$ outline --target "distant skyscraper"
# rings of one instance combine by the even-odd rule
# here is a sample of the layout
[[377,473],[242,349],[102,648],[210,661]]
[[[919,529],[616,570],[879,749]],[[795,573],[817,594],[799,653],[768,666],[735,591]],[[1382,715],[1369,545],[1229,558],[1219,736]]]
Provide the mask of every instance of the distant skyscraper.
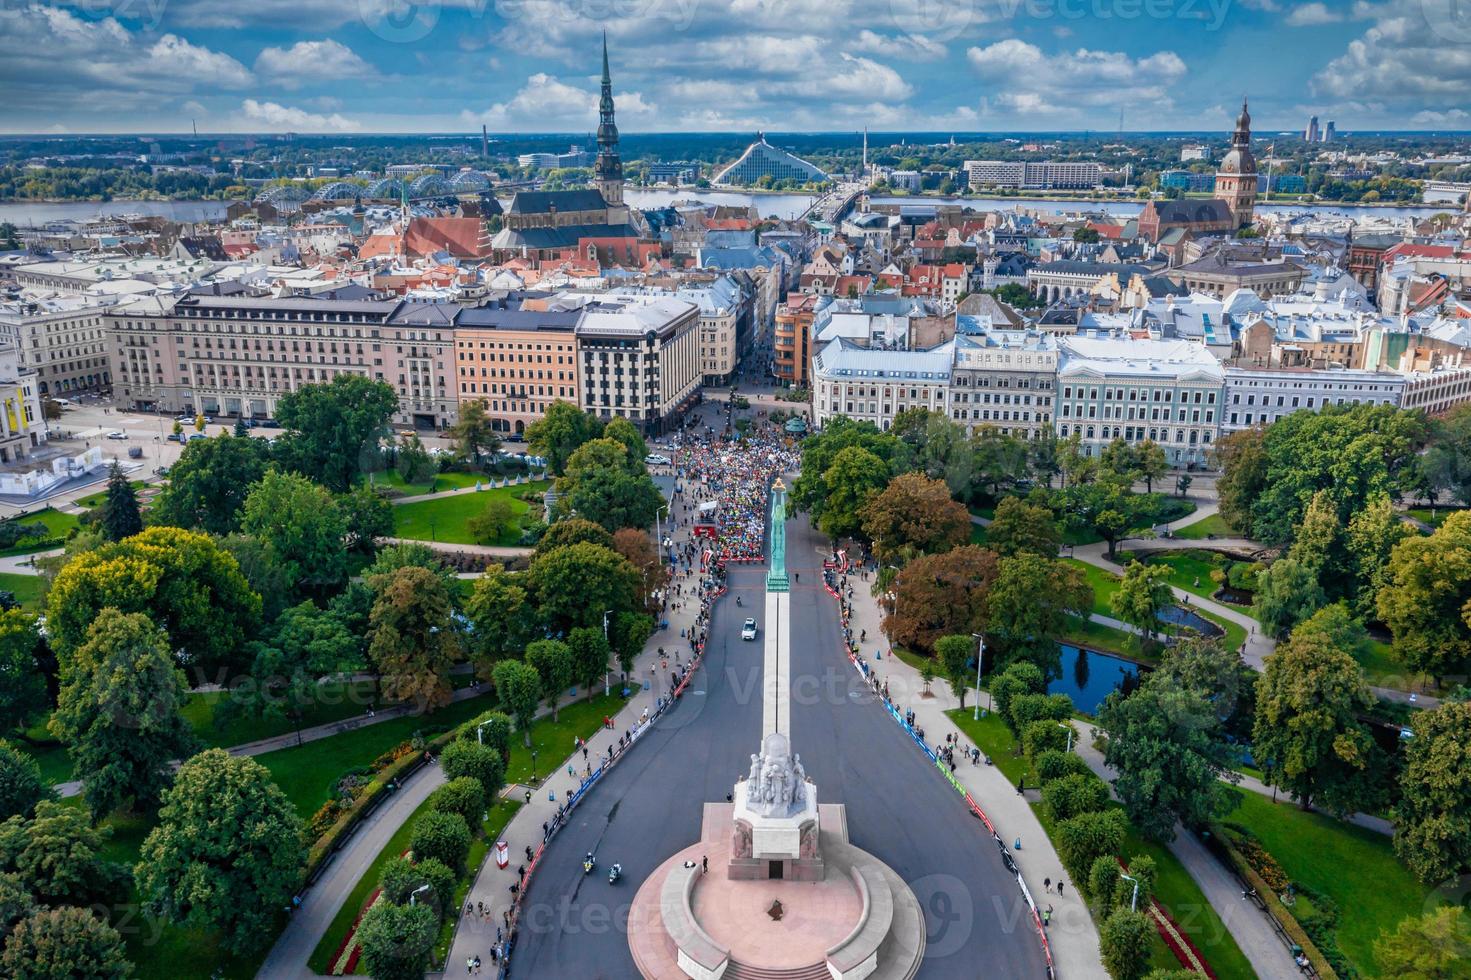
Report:
[[1305,141],[1311,143],[1320,141],[1320,137],[1319,120],[1317,115],[1311,116],[1307,127],[1304,132],[1304,137]]
[[594,183],[610,208],[621,208],[623,203],[623,173],[618,148],[619,135],[614,119],[614,108],[606,36],[605,32],[603,40],[603,59],[597,142],[599,148],[594,167]]
[[1330,120],[1327,124],[1324,133],[1323,142],[1333,142],[1336,138],[1336,123]]

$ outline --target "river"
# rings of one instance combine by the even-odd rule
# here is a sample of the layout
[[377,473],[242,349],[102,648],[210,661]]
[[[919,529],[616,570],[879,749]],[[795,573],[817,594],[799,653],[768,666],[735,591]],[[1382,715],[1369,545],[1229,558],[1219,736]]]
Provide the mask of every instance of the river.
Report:
[[[162,215],[179,222],[222,219],[228,201],[128,201],[94,202],[84,201],[48,203],[12,201],[0,203],[0,220],[23,228],[60,220],[84,221],[102,216],[131,214]],[[755,206],[762,217],[793,218],[807,210],[815,198],[811,195],[791,193],[753,194],[734,191],[629,188],[624,192],[627,203],[640,208],[662,207],[678,202],[699,202],[706,205]],[[1022,198],[987,199],[922,197],[875,197],[874,204],[959,205],[981,212],[1010,210],[1019,206],[1047,213],[1101,210],[1125,220],[1143,210],[1140,201],[1069,201]],[[1257,204],[1258,211],[1312,211],[1361,219],[1382,218],[1424,217],[1448,210],[1444,207],[1426,206],[1400,207],[1373,207],[1319,203],[1315,208],[1299,204]]]

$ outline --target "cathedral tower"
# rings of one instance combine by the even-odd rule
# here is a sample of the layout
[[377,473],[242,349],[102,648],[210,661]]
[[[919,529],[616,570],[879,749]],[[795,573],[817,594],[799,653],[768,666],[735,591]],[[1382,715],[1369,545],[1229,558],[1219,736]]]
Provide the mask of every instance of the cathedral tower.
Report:
[[598,150],[594,170],[594,185],[602,194],[610,210],[623,208],[623,171],[618,149],[618,132],[615,122],[606,35],[604,32],[601,90],[599,106],[599,125],[597,135]]
[[1225,202],[1230,210],[1237,228],[1248,228],[1254,223],[1254,208],[1257,191],[1257,168],[1251,149],[1250,117],[1245,98],[1231,140],[1231,148],[1222,161],[1215,179],[1214,197]]

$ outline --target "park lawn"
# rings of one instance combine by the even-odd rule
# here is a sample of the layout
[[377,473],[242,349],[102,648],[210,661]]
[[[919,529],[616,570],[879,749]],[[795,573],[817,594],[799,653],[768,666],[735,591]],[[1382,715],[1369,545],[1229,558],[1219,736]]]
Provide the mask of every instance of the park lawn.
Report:
[[[294,731],[298,724],[288,717],[263,717],[239,713],[227,718],[223,725],[218,724],[216,712],[229,695],[223,691],[192,693],[181,712],[205,747],[233,747]],[[372,681],[366,679],[350,682],[333,682],[319,685],[317,699],[303,711],[299,726],[304,729],[363,714],[367,706],[375,703]]]
[[[1201,951],[1220,980],[1252,980],[1255,975],[1241,951],[1189,874],[1168,849],[1142,840],[1130,828],[1120,855],[1127,859],[1134,855],[1147,854],[1157,862],[1157,897]],[[1016,752],[1016,740],[999,716],[993,713],[976,722],[969,710],[953,709],[945,713],[989,758],[1014,787],[1022,777],[1032,777],[1027,759]],[[1151,932],[1150,969],[1181,969],[1180,963],[1155,930]],[[1044,830],[1051,836],[1054,823],[1040,803],[1033,802],[1032,807]]]
[[[1368,682],[1373,686],[1405,691],[1435,689],[1427,676],[1413,674],[1397,657],[1390,643],[1370,635],[1360,650],[1356,651],[1356,658],[1365,672]],[[1425,684],[1416,684],[1422,680]]]
[[[77,499],[74,503],[85,509],[91,509],[99,505],[106,499],[107,491],[103,490]],[[136,491],[141,489],[147,485],[146,481],[140,480],[132,480],[129,485]]]
[[10,591],[21,606],[31,611],[39,611],[48,585],[44,576],[15,573],[0,573],[0,590]]
[[1238,807],[1225,819],[1248,827],[1291,878],[1333,899],[1339,906],[1338,944],[1346,956],[1366,975],[1382,976],[1373,955],[1373,945],[1383,929],[1393,930],[1402,919],[1428,909],[1431,890],[1419,884],[1396,858],[1389,837],[1320,814],[1305,812],[1290,802],[1273,803],[1267,797],[1251,792],[1241,792]]
[[1069,616],[1067,629],[1059,641],[1077,646],[1136,658],[1140,656],[1137,637],[1114,627],[1093,621]]
[[[550,715],[539,716],[531,726],[532,748],[526,748],[523,738],[513,732],[510,757],[506,777],[507,783],[535,784],[535,780],[544,779],[556,774],[566,778],[565,768],[550,774],[547,767],[559,765],[573,753],[575,738],[588,738],[599,729],[605,717],[614,717],[626,702],[615,685],[611,694],[606,697],[599,692],[590,700],[584,698],[560,705],[558,722],[553,722]],[[557,787],[559,795],[566,787]],[[537,753],[533,760],[532,749]]]
[[1434,508],[1424,507],[1407,509],[1406,514],[1410,517],[1434,528],[1440,527],[1448,516],[1465,508],[1451,506],[1446,506]]
[[1075,558],[1064,558],[1062,560],[1081,570],[1086,580],[1094,591],[1093,612],[1111,618],[1116,618],[1111,606],[1111,598],[1118,588],[1120,581],[1119,576],[1091,564]]
[[349,732],[256,756],[256,760],[268,769],[278,785],[295,806],[304,820],[309,819],[329,798],[339,777],[351,769],[366,769],[380,755],[419,732],[428,736],[446,731],[493,707],[494,699],[482,695],[448,705],[431,714],[395,718]]
[[476,486],[476,482],[485,483],[489,478],[482,474],[462,472],[446,472],[437,474],[431,481],[410,484],[395,470],[391,469],[386,471],[370,474],[372,485],[388,487],[410,496]]
[[1221,537],[1234,537],[1237,533],[1228,525],[1218,512],[1201,520],[1177,529],[1172,532],[1172,537],[1190,540],[1205,539],[1210,536]]
[[0,549],[0,556],[9,556],[33,553],[58,547],[72,530],[79,526],[79,518],[75,515],[58,511],[49,507],[37,512],[20,516],[14,519],[21,523],[40,523],[45,525],[49,532],[48,537],[28,541],[6,549]]
[[530,507],[521,497],[526,493],[543,492],[551,485],[546,481],[535,482],[399,505],[394,508],[395,535],[402,538],[463,544],[476,544],[466,525],[467,521],[481,514],[492,499],[498,497],[510,501],[513,520],[511,524],[493,544],[514,547],[521,539],[520,523],[526,518]]
[[970,530],[970,544],[975,545],[986,545],[988,537],[987,528],[984,526],[972,523]]
[[1212,599],[1218,587],[1209,574],[1214,570],[1223,567],[1231,560],[1217,552],[1191,549],[1186,551],[1128,552],[1119,554],[1121,563],[1125,564],[1134,559],[1149,565],[1161,565],[1170,569],[1169,582],[1172,586],[1206,599]]

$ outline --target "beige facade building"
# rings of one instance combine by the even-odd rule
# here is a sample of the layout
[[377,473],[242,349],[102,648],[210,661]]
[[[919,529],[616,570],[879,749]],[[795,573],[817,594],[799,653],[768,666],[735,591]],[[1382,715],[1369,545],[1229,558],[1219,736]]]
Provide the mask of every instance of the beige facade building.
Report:
[[0,345],[0,464],[13,463],[24,459],[47,441],[47,430],[42,411],[36,374],[24,365],[20,351],[9,345]]
[[85,391],[98,391],[112,385],[104,317],[118,302],[118,298],[81,295],[32,295],[0,305],[0,341],[15,345],[24,368],[34,373],[37,393],[46,397],[62,397]]
[[488,306],[460,311],[454,334],[458,403],[478,400],[485,406],[492,428],[504,436],[522,436],[527,426],[539,418],[553,401],[579,402],[575,329],[582,313],[514,310]]
[[395,423],[429,428],[453,423],[458,401],[452,387],[456,306],[388,300],[337,300],[327,297],[277,299],[187,295],[180,297],[150,297],[111,311],[106,318],[117,403],[130,409],[267,417],[275,414],[280,398],[306,384],[327,383],[340,374],[355,374],[387,382],[400,397]]

